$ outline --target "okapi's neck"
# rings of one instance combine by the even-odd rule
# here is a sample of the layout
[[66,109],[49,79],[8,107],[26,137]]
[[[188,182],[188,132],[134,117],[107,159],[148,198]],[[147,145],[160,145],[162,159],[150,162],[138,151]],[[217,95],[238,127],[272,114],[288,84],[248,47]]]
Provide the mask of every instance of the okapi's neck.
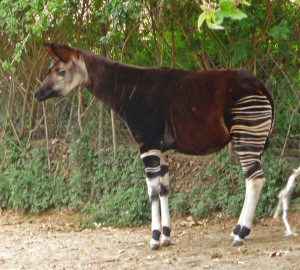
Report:
[[88,80],[85,85],[89,90],[89,91],[117,113],[123,118],[123,113],[124,105],[126,105],[134,91],[136,86],[143,71],[143,68],[139,68],[115,62],[100,56],[90,53],[81,50],[81,54],[85,63],[88,74]]

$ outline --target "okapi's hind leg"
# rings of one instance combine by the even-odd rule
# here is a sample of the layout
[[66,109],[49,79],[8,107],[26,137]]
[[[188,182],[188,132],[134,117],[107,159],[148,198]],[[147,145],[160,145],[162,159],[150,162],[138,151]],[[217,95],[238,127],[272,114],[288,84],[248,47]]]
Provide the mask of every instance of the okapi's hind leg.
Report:
[[169,246],[171,243],[170,232],[171,232],[170,228],[170,224],[169,203],[169,173],[168,166],[169,168],[168,159],[168,152],[164,152],[161,156],[161,175],[160,182],[161,186],[160,197],[161,206],[162,224],[163,233],[161,243],[162,246]]
[[232,246],[235,246],[242,245],[244,242],[245,237],[249,235],[251,231],[251,228],[256,207],[259,197],[260,193],[265,181],[264,177],[260,178],[254,178],[250,180],[246,180],[246,194],[244,203],[242,211],[237,225],[231,234],[232,237],[234,237],[234,242],[233,240]]
[[270,103],[266,97],[262,96],[248,96],[237,101],[234,105],[231,111],[233,125],[230,131],[234,145],[239,157],[240,161],[246,180],[246,195],[242,211],[237,225],[230,235],[234,237],[232,245],[235,246],[243,244],[245,237],[250,234],[251,228],[256,207],[262,187],[265,181],[261,166],[261,154],[264,148],[265,143],[270,131],[272,123],[272,109]]

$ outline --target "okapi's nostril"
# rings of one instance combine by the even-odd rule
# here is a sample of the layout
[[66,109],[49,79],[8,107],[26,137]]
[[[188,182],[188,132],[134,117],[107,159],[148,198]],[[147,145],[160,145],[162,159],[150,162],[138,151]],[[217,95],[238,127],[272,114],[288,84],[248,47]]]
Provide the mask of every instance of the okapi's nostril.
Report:
[[34,92],[34,98],[38,98],[41,94],[41,91],[38,90]]

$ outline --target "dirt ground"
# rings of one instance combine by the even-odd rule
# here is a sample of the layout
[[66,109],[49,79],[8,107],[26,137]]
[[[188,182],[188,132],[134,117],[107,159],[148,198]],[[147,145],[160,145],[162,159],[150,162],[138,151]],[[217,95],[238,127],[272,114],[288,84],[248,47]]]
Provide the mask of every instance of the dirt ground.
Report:
[[[186,269],[190,268],[199,269],[300,269],[300,236],[285,237],[282,220],[269,218],[261,221],[253,227],[252,233],[248,238],[243,246],[237,247],[231,247],[230,232],[237,220],[222,217],[194,222],[191,217],[180,219],[173,218],[172,239],[172,245],[156,251],[150,251],[148,245],[150,238],[150,227],[116,229],[99,227],[95,229],[77,230],[78,226],[76,219],[76,214],[71,214],[66,210],[49,210],[38,216],[26,216],[18,212],[0,210],[0,269]],[[289,220],[292,227],[300,233],[300,213],[289,213]]]

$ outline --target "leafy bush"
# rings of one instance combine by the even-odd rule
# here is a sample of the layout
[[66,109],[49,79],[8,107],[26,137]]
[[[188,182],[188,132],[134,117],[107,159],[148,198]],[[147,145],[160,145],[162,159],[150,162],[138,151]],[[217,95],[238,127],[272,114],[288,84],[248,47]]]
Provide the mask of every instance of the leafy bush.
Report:
[[113,150],[109,147],[95,152],[89,142],[89,137],[83,134],[79,139],[73,139],[71,146],[74,174],[70,181],[70,189],[74,196],[69,205],[72,207],[76,207],[82,204],[87,204],[83,212],[89,216],[82,221],[84,226],[92,221],[99,222],[106,226],[110,225],[119,226],[130,226],[128,225],[140,226],[150,219],[150,205],[145,180],[144,169],[139,157],[139,153],[133,149],[127,149],[119,146],[116,156],[113,156]]
[[23,211],[30,209],[31,212],[36,213],[53,206],[58,206],[62,204],[56,199],[62,195],[63,189],[60,188],[61,177],[53,178],[48,169],[47,162],[47,152],[45,147],[41,146],[37,146],[30,151],[26,151],[25,147],[22,145],[19,147],[10,145],[8,149],[7,145],[11,141],[4,141],[4,144],[1,148],[1,152],[0,156],[2,161],[0,165],[0,206],[15,209],[13,210],[19,209]]
[[137,151],[120,147],[115,158],[111,148],[95,151],[90,143],[88,134],[74,136],[70,145],[71,157],[69,170],[74,174],[67,180],[61,175],[56,176],[55,172],[49,172],[47,164],[47,152],[45,146],[37,146],[28,152],[23,145],[21,147],[9,145],[9,149],[5,144],[10,142],[5,140],[0,156],[3,161],[0,166],[0,206],[3,207],[38,213],[46,208],[66,206],[74,210],[78,210],[89,216],[96,221],[108,225],[122,226],[129,225],[141,225],[149,219],[150,215],[149,199],[144,178],[144,170]]

